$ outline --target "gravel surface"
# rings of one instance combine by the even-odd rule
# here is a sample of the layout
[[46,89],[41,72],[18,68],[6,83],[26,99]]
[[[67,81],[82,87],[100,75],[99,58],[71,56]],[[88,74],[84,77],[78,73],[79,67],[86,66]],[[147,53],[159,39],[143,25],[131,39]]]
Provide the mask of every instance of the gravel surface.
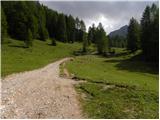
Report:
[[1,80],[2,85],[1,90],[1,107],[0,105],[1,113],[1,118],[21,118],[19,119],[28,118],[35,118],[33,119],[40,118],[49,118],[47,119],[54,118],[78,118],[76,119],[82,118],[81,111],[78,99],[78,97],[74,88],[74,84],[77,82],[70,79],[68,79],[59,77],[59,65],[65,61],[72,59],[70,58],[66,58],[61,60],[60,60],[51,64],[50,64],[43,68],[34,70],[10,75]]

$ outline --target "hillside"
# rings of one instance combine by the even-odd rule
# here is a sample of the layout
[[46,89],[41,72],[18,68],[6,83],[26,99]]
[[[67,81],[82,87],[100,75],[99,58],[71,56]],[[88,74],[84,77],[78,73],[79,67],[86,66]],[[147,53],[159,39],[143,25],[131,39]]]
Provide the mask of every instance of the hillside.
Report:
[[76,43],[72,44],[66,43],[57,42],[57,46],[52,46],[50,45],[50,41],[46,41],[46,42],[38,40],[34,40],[32,48],[24,48],[24,42],[22,41],[11,39],[11,43],[7,44],[2,44],[2,51],[3,51],[1,55],[2,63],[1,65],[2,69],[1,68],[2,76],[5,76],[12,73],[20,72],[34,69],[39,68],[45,65],[55,61],[61,58],[67,57],[69,56],[73,56],[73,52],[76,50],[78,50],[81,48],[81,44],[80,43]]
[[121,36],[126,37],[127,33],[128,26],[126,25],[117,30],[113,31],[109,34],[110,37],[114,37],[118,35],[119,36]]

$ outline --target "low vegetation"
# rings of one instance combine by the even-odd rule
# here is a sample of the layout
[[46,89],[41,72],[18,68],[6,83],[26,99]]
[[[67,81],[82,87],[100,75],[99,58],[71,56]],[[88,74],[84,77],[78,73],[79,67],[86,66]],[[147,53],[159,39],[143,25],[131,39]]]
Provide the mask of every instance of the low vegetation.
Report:
[[136,90],[130,89],[132,88],[114,87],[110,87],[103,85],[105,84],[88,83],[84,83],[77,87],[78,91],[84,94],[85,92],[85,97],[82,98],[82,105],[84,109],[84,113],[87,113],[89,119],[90,118],[95,118],[114,119],[130,119],[134,118],[136,119],[141,118],[148,119],[155,118],[153,119],[158,118],[158,94],[152,91]]
[[115,57],[105,58],[100,56],[94,55],[88,55],[77,57],[73,61],[67,62],[66,66],[70,73],[72,73],[76,76],[74,78],[82,80],[87,80],[88,82],[82,84],[77,87],[78,91],[83,95],[85,92],[85,97],[82,97],[82,101],[85,114],[86,112],[89,118],[158,118],[158,72],[154,68],[150,67],[150,63],[145,62],[138,59],[141,52],[140,50],[135,53],[130,54],[123,49],[119,49],[115,49],[116,53]]
[[73,44],[57,42],[57,46],[53,46],[49,44],[51,44],[50,41],[45,41],[47,42],[36,40],[34,40],[33,47],[31,48],[25,48],[25,44],[21,41],[15,40],[11,39],[13,40],[8,40],[12,42],[11,43],[5,44],[2,45],[2,51],[3,51],[1,55],[2,59],[2,66],[1,64],[2,70],[2,76],[5,76],[12,73],[25,71],[34,69],[39,68],[45,65],[55,61],[61,58],[67,57],[69,56],[73,56],[73,51],[78,50],[82,47],[80,44],[81,43],[73,43]]

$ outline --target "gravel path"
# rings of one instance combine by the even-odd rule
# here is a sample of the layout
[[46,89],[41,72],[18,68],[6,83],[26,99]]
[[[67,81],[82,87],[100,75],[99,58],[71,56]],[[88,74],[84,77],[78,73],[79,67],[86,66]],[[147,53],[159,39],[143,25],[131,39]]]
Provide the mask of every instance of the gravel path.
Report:
[[71,58],[67,58],[60,60],[51,64],[50,64],[43,68],[31,71],[14,74],[8,76],[3,79],[2,82],[1,94],[2,99],[0,109],[1,107],[1,118],[22,118],[20,119],[27,118],[49,118],[47,119],[54,118],[82,118],[79,104],[78,97],[74,88],[75,81],[72,80],[59,77],[59,65],[63,62],[70,59]]

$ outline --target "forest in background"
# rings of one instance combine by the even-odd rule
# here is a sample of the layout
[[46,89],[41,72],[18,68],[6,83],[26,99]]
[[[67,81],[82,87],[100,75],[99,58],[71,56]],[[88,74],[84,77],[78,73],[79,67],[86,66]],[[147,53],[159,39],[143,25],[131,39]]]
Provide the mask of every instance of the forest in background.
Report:
[[[88,32],[86,30],[85,22],[77,17],[75,18],[71,15],[66,15],[62,13],[58,13],[57,11],[52,10],[36,1],[18,1],[12,2],[10,1],[6,2],[2,1],[1,11],[2,21],[2,43],[7,43],[8,41],[4,38],[9,37],[24,41],[26,48],[31,47],[35,47],[31,45],[33,45],[34,39],[38,39],[44,41],[50,38],[52,41],[52,45],[55,46],[57,41],[67,43],[82,42],[83,46],[82,52],[87,52],[90,45],[94,43],[97,48],[97,52],[102,55],[107,56],[114,54],[114,49],[111,47],[122,47],[127,48],[130,52],[134,52],[139,49],[141,49],[145,60],[146,61],[154,62],[158,65],[159,57],[159,9],[154,3],[151,7],[147,6],[144,11],[140,23],[133,17],[130,20],[128,28],[128,33],[126,38],[109,38],[106,33],[101,23],[96,27],[94,24],[90,26]],[[113,44],[114,39],[120,39],[117,45],[113,45]]]

